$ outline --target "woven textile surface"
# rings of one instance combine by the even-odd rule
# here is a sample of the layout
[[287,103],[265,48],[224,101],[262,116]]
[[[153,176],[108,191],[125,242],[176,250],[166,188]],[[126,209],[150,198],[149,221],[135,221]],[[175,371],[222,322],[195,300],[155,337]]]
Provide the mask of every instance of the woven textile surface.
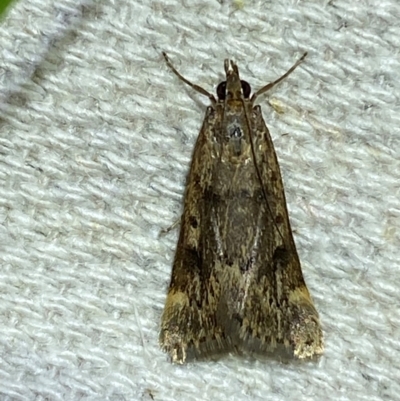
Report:
[[[0,26],[0,400],[275,400],[400,400],[400,158],[400,2],[396,0],[326,0],[158,1],[20,0],[12,5]],[[229,57],[238,63],[241,75],[255,90],[282,75],[307,50],[307,60],[287,79],[258,100],[274,141],[283,176],[292,226],[306,281],[320,315],[326,346],[325,354],[316,362],[289,362],[229,355],[216,361],[196,361],[183,366],[172,365],[158,346],[159,324],[169,282],[178,229],[159,235],[180,218],[186,174],[208,100],[178,80],[165,63],[160,52],[166,51],[182,75],[212,92],[224,77],[223,60]]]

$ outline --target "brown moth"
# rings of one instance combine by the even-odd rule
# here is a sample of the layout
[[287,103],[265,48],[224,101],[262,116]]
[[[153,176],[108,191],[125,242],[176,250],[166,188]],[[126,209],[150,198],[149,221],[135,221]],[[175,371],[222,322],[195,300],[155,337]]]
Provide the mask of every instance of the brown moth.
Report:
[[194,89],[210,99],[211,105],[207,109],[202,128],[198,137],[187,182],[180,234],[173,266],[171,281],[161,324],[160,347],[171,356],[174,363],[184,363],[187,359],[234,351],[262,354],[277,350],[300,359],[313,357],[323,352],[323,338],[318,315],[304,280],[290,225],[280,170],[270,134],[263,119],[260,106],[254,106],[256,98],[285,78],[304,60],[306,54],[280,78],[260,89],[251,96],[250,84],[240,79],[237,65],[233,61],[225,60],[226,80],[217,86],[218,99],[202,88],[190,82],[175,69],[164,52],[166,63],[178,77]]

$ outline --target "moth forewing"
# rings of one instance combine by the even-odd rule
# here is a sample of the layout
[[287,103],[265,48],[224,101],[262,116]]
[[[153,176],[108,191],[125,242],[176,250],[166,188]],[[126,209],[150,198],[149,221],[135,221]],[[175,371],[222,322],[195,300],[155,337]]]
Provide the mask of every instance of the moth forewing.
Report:
[[255,99],[291,73],[303,60],[305,55],[282,77],[262,88],[251,97],[249,83],[240,80],[238,66],[229,60],[225,61],[226,80],[217,86],[217,100],[209,92],[187,80],[173,67],[165,53],[163,53],[168,64],[177,76],[197,91],[211,99],[195,148],[187,181],[182,221],[169,290],[161,324],[160,345],[171,357],[173,362],[183,363],[192,356],[201,357],[223,352],[240,351],[263,354],[272,351],[282,350],[299,359],[312,357],[323,353],[323,340],[318,315],[304,281],[291,230],[279,166],[270,135],[259,106],[254,106]]

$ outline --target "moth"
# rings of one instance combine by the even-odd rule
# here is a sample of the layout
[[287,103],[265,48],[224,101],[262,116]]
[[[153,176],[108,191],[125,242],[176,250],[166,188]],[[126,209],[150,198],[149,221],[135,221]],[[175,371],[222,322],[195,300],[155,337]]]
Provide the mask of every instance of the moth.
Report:
[[183,77],[172,64],[164,52],[166,63],[181,80],[210,99],[211,105],[207,108],[203,124],[196,143],[187,182],[181,226],[167,299],[162,317],[159,342],[162,349],[167,352],[174,363],[182,363],[192,358],[200,358],[233,351],[254,354],[266,354],[272,352],[301,359],[309,358],[322,354],[324,347],[319,317],[304,280],[290,225],[280,170],[270,134],[263,119],[260,106],[254,104],[256,99],[292,73],[305,59],[307,52],[281,77],[252,94],[250,84],[240,79],[238,66],[231,59],[224,62],[226,79],[217,86],[217,97]]

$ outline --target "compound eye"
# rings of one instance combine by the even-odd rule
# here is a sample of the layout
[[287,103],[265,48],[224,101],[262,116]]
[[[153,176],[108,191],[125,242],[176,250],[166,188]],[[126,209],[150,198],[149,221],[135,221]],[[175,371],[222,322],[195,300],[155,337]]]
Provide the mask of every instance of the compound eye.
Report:
[[244,98],[249,98],[251,93],[251,86],[245,81],[241,80],[242,91]]
[[225,100],[226,96],[226,81],[222,81],[217,87],[217,91],[216,89],[217,95],[219,100]]

